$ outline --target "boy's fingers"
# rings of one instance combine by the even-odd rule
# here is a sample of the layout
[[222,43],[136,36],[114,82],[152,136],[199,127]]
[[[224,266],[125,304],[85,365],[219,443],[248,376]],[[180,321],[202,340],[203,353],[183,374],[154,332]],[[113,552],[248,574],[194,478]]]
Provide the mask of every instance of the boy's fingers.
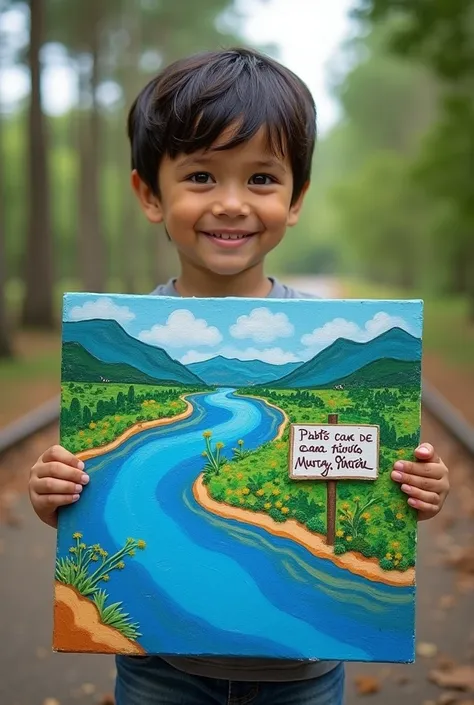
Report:
[[421,501],[427,504],[435,506],[439,506],[439,495],[435,492],[423,490],[417,487],[412,486],[408,485],[402,485],[401,489],[404,493],[417,500],[417,501]]
[[393,465],[392,479],[399,482],[404,480],[403,475],[417,476],[424,477],[429,477],[435,479],[440,479],[444,476],[445,472],[444,466],[438,463],[431,462],[429,463],[420,463],[409,461],[398,461]]
[[[424,501],[417,498],[410,498],[407,503],[412,507],[416,509],[420,512],[426,515],[436,515],[439,511],[439,506]],[[422,518],[428,518],[427,516],[421,517]]]
[[426,461],[436,463],[440,462],[440,457],[436,454],[432,445],[428,443],[423,443],[415,449],[414,453],[416,458],[422,461]]
[[42,463],[37,466],[36,474],[38,478],[45,478],[49,477],[81,484],[86,484],[89,480],[89,476],[82,471],[60,462],[54,461],[55,462]]
[[58,495],[54,494],[48,495],[38,495],[34,506],[37,513],[40,513],[46,511],[54,511],[59,507],[74,503],[80,498],[80,494],[62,494]]
[[406,475],[405,479],[401,483],[402,490],[405,485],[413,487],[416,487],[425,491],[437,492],[441,489],[441,485],[440,480],[432,477],[426,477],[414,475]]
[[82,492],[83,486],[77,483],[56,479],[52,477],[47,477],[45,478],[38,478],[33,484],[33,490],[38,495],[54,495],[75,494],[79,494]]
[[45,463],[53,461],[57,461],[64,464],[81,469],[84,469],[84,463],[71,453],[61,446],[58,445],[54,445],[45,452],[42,457],[42,461]]

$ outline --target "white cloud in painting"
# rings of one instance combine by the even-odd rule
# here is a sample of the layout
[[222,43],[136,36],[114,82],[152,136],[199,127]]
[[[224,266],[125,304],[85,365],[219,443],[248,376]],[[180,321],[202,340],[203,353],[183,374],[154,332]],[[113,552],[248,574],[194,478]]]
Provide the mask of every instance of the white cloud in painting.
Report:
[[135,319],[135,314],[126,306],[122,306],[116,303],[111,298],[106,297],[93,300],[89,300],[80,306],[74,306],[69,313],[69,320],[74,321],[96,319],[111,319],[116,320],[119,324],[124,324]]
[[398,327],[410,332],[409,325],[403,318],[389,315],[388,313],[382,311],[375,314],[362,328],[354,322],[341,318],[336,318],[311,332],[302,336],[301,341],[303,345],[313,348],[325,348],[339,338],[344,338],[360,342],[365,342],[374,338],[386,331],[394,327]]
[[268,343],[273,341],[280,337],[288,337],[292,336],[295,329],[285,313],[272,313],[268,308],[262,307],[251,310],[250,315],[245,315],[239,316],[235,324],[230,327],[229,331],[232,337],[239,339],[244,339],[249,338],[258,343]]
[[187,352],[184,356],[180,358],[180,362],[187,365],[192,363],[199,362],[210,359],[219,355],[228,359],[251,360],[259,360],[276,365],[301,361],[291,352],[285,351],[278,347],[262,349],[258,349],[251,347],[241,350],[231,347],[225,347],[213,353],[193,350]]
[[203,319],[196,318],[192,312],[186,309],[179,309],[171,313],[164,325],[160,324],[154,325],[151,329],[142,331],[138,334],[139,339],[149,344],[168,347],[213,346],[219,344],[222,340],[222,335],[217,327],[211,326]]

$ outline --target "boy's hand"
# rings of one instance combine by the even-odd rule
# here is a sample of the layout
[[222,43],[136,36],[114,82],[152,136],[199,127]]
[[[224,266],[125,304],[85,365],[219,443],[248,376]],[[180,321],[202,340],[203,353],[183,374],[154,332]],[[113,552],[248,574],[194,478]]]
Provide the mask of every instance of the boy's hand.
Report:
[[417,462],[405,461],[399,461],[395,462],[393,471],[391,476],[393,480],[401,484],[401,490],[409,496],[408,504],[418,510],[418,520],[424,520],[432,518],[441,510],[449,491],[449,473],[447,467],[435,452],[433,446],[427,443],[423,443],[414,451]]
[[59,445],[55,445],[44,452],[31,469],[29,483],[29,494],[32,505],[36,513],[41,520],[52,527],[57,527],[57,511],[58,507],[70,504],[78,500],[83,488],[89,481],[89,477],[84,471],[84,463],[78,459],[71,453]]

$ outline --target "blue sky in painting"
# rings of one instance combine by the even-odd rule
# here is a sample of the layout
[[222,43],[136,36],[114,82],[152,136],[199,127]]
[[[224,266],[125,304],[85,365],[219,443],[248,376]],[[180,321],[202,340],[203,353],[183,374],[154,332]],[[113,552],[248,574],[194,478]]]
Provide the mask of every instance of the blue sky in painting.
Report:
[[92,319],[114,319],[131,335],[147,343],[164,349],[175,359],[187,364],[222,355],[227,358],[258,359],[274,364],[306,361],[340,337],[360,342],[367,342],[393,327],[399,327],[421,339],[422,329],[422,301],[334,300],[307,300],[303,301],[267,299],[256,300],[237,298],[223,300],[120,295],[70,293],[64,296],[64,322]]

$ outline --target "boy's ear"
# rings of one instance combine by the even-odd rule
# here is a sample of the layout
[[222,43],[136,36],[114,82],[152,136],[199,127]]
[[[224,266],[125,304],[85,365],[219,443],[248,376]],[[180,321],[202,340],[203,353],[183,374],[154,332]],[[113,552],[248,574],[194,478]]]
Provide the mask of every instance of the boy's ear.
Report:
[[163,215],[161,205],[159,200],[155,193],[144,182],[140,177],[136,169],[131,172],[131,185],[139,201],[140,205],[148,220],[153,223],[161,223],[163,220]]
[[298,198],[290,207],[287,222],[287,226],[293,226],[297,224],[302,206],[303,206],[304,199],[309,187],[310,183],[308,180],[304,185]]

